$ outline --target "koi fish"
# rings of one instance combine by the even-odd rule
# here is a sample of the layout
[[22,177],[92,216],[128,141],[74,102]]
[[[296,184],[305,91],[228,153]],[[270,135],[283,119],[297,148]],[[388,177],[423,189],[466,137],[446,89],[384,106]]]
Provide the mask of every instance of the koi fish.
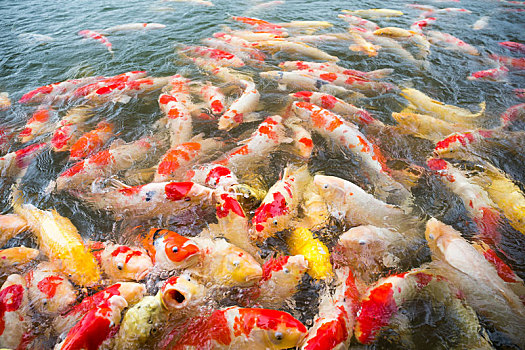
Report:
[[358,278],[366,283],[373,283],[381,273],[401,270],[406,261],[411,261],[420,256],[420,251],[425,244],[423,233],[420,223],[412,227],[400,232],[397,230],[369,225],[354,227],[342,234],[339,238],[337,246],[345,258],[345,260],[352,269]]
[[516,97],[520,99],[525,99],[525,89],[522,89],[518,88],[513,90]]
[[102,91],[109,90],[108,86],[135,80],[146,77],[148,72],[144,71],[130,71],[113,76],[108,78],[104,78],[89,84],[79,87],[73,91],[73,96],[77,98],[83,97],[87,96],[96,90],[103,89]]
[[162,24],[156,23],[128,23],[107,28],[102,30],[103,33],[112,33],[122,31],[132,31],[143,30],[162,29],[166,27],[167,26]]
[[[366,39],[382,48],[381,52],[387,52],[405,62],[412,64],[421,69],[428,69],[428,62],[424,60],[419,60],[401,45],[399,44],[398,40],[383,36],[376,36],[371,33],[366,32],[362,34]],[[429,52],[429,42],[421,36],[414,35],[408,39],[411,40],[420,48],[417,55],[421,58],[426,58]]]
[[94,254],[98,261],[103,272],[110,278],[112,282],[121,281],[139,281],[143,280],[153,267],[152,261],[145,250],[138,247],[132,247],[110,243],[96,242],[90,242],[89,247],[90,251]]
[[334,176],[315,175],[313,182],[317,188],[318,192],[324,199],[328,206],[329,211],[331,215],[340,220],[344,220],[351,225],[374,225],[380,227],[388,227],[402,232],[403,228],[410,227],[414,224],[414,218],[399,207],[388,204],[376,198],[351,182]]
[[238,287],[242,288],[249,287],[257,285],[262,277],[262,269],[260,264],[249,254],[245,251],[227,242],[223,239],[219,239],[213,240],[201,237],[193,238],[202,252],[200,264],[190,268],[186,271],[206,283],[210,282],[214,285],[220,287]]
[[454,50],[465,53],[470,55],[479,56],[479,52],[476,48],[469,44],[447,33],[436,31],[427,31],[426,34],[430,43],[441,46],[445,48],[450,50]]
[[130,168],[132,165],[145,159],[151,150],[154,143],[150,138],[146,137],[133,142],[116,146],[99,152],[75,164],[71,167],[58,175],[57,179],[48,186],[49,189],[55,188],[58,191],[73,189],[77,189],[83,186],[88,186],[98,178],[103,178],[108,177],[120,171]]
[[525,54],[525,44],[509,41],[505,41],[507,42],[500,42],[498,43],[499,45],[511,50],[512,51],[518,52],[524,54]]
[[105,144],[110,139],[114,136],[113,129],[114,131],[114,126],[112,123],[104,122],[105,121],[98,123],[95,129],[81,136],[70,148],[70,160],[79,160],[85,158],[94,154],[100,150]]
[[490,17],[488,16],[481,16],[472,26],[473,30],[481,30],[486,28],[490,19]]
[[100,77],[89,77],[77,79],[72,79],[61,82],[52,83],[48,85],[42,86],[23,95],[18,102],[22,104],[28,103],[29,104],[40,104],[44,102],[52,103],[56,99],[68,97],[74,90],[86,85],[91,84],[106,78],[98,76]]
[[331,55],[321,50],[303,43],[297,42],[274,40],[268,40],[264,41],[258,41],[254,47],[275,52],[287,52],[293,54],[298,54],[321,60],[332,61],[336,62],[339,61],[339,58]]
[[302,224],[308,228],[315,228],[324,225],[329,219],[330,215],[327,204],[324,199],[319,193],[316,187],[313,183],[308,184],[303,195],[303,200],[301,204],[301,207],[303,214]]
[[11,106],[11,101],[9,98],[9,94],[6,92],[1,92],[0,95],[0,110],[5,110],[10,108]]
[[409,113],[405,112],[397,113],[393,112],[392,116],[398,123],[398,129],[405,133],[409,133],[417,137],[426,139],[437,142],[455,132],[461,132],[470,130],[471,127],[463,125],[460,123],[450,123],[446,121],[427,115],[415,113]]
[[166,0],[164,1],[175,2],[186,2],[194,4],[202,5],[207,6],[214,6],[214,5],[211,1],[203,0]]
[[166,270],[183,269],[197,264],[201,259],[200,255],[201,251],[199,247],[195,241],[182,236],[173,231],[157,228],[152,228],[143,241],[143,245],[152,259],[154,264],[162,269]]
[[348,103],[343,100],[329,94],[317,92],[305,91],[294,93],[289,95],[295,99],[300,100],[314,104],[344,117],[348,121],[362,125],[368,125],[372,124],[381,127],[385,125],[378,120],[372,117],[370,113],[364,109],[358,108]]
[[229,19],[236,21],[255,27],[257,30],[268,31],[282,31],[284,28],[281,26],[270,22],[255,18],[236,16],[234,16]]
[[304,70],[309,71],[324,71],[330,73],[335,73],[352,76],[356,76],[360,78],[372,80],[384,78],[390,75],[393,71],[393,69],[386,68],[367,72],[352,69],[348,69],[344,67],[340,66],[333,62],[325,62],[321,63],[317,62],[299,61],[287,61],[279,63],[279,67],[285,71]]
[[476,130],[452,133],[448,136],[438,141],[434,149],[434,155],[443,158],[452,158],[457,159],[463,157],[471,157],[473,152],[471,152],[489,138],[500,136],[502,134],[489,130],[481,130]]
[[53,315],[58,314],[68,309],[71,305],[75,303],[77,296],[77,292],[71,283],[64,274],[62,274],[57,266],[50,262],[43,262],[25,276],[29,292],[29,298],[34,308],[40,313],[48,315]]
[[411,103],[420,111],[429,115],[451,123],[459,123],[467,125],[476,125],[476,118],[484,114],[485,108],[485,102],[480,103],[480,112],[477,113],[473,113],[468,110],[452,105],[448,105],[436,100],[415,89],[407,88],[401,90],[401,95]]
[[206,295],[206,288],[186,275],[182,275],[180,276],[174,276],[170,278],[164,283],[159,292],[162,304],[170,313],[170,317],[177,320],[179,322],[193,313],[199,307],[204,303],[204,299]]
[[285,134],[285,128],[282,122],[282,116],[275,115],[267,118],[261,123],[256,131],[247,139],[243,141],[244,145],[235,148],[219,159],[212,163],[226,166],[237,174],[238,169],[248,168],[250,164],[254,164],[261,160],[265,159],[269,153],[282,143],[292,142]]
[[466,78],[469,80],[484,80],[498,82],[505,82],[506,80],[509,69],[504,66],[500,66],[500,67],[479,71],[473,73]]
[[237,37],[250,42],[252,46],[256,46],[258,41],[265,40],[278,40],[288,36],[288,34],[284,32],[278,31],[263,31],[265,32],[257,31],[247,31],[237,30],[235,31],[231,30],[227,32],[232,36]]
[[521,70],[525,70],[525,58],[513,58],[509,57],[490,54],[489,57],[493,60],[513,69]]
[[31,317],[29,313],[29,307],[28,292],[25,280],[21,275],[13,274],[8,276],[0,289],[0,344],[3,348],[18,349],[25,348],[24,343],[31,330]]
[[[230,193],[220,189],[215,192],[217,225],[216,231],[224,237],[230,242],[236,246],[244,250],[253,256],[257,256],[258,248],[251,239],[249,233],[249,221],[244,210],[238,200],[236,194]],[[212,224],[210,228],[215,226]]]
[[91,38],[98,41],[105,46],[112,55],[114,54],[113,50],[112,49],[112,45],[107,38],[103,35],[95,31],[87,30],[82,30],[78,32],[78,35],[82,36],[86,38]]
[[359,16],[355,16],[348,13],[344,13],[337,16],[342,19],[349,24],[353,26],[356,26],[364,29],[368,31],[372,31],[376,30],[380,28],[376,23],[360,17]]
[[324,29],[332,27],[333,25],[332,23],[325,21],[298,21],[294,21],[279,23],[277,24],[281,26],[281,27],[288,28],[307,28]]
[[24,173],[24,172],[34,159],[37,156],[49,146],[45,143],[40,143],[31,145],[19,150],[12,152],[0,157],[0,175],[3,177],[12,177],[19,176]]
[[161,88],[169,82],[170,77],[153,77],[149,78],[145,78],[122,82],[106,85],[88,94],[85,98],[93,103],[105,103],[109,101],[124,103],[128,103],[132,97],[144,94]]
[[57,333],[61,334],[68,333],[75,324],[91,310],[98,307],[102,307],[108,303],[110,298],[114,296],[119,296],[125,299],[129,306],[136,304],[137,302],[141,300],[146,292],[145,286],[141,284],[132,282],[121,282],[112,285],[101,291],[83,299],[80,303],[76,305],[69,311],[57,317],[53,321],[53,326]]
[[292,132],[293,146],[297,152],[299,156],[305,159],[309,159],[312,153],[313,149],[313,142],[312,137],[310,132],[301,125],[301,121],[299,119],[291,117],[286,120],[286,125]]
[[348,347],[352,338],[353,329],[360,302],[359,297],[359,292],[356,285],[352,270],[346,267],[336,269],[337,283],[334,293],[327,292],[321,296],[319,311],[314,320],[314,324],[309,330],[299,349],[304,350],[315,350],[342,349]]
[[259,101],[260,95],[253,82],[244,80],[240,80],[240,84],[244,89],[242,95],[232,103],[220,118],[218,124],[219,130],[230,130],[243,122],[246,115],[254,111],[257,107]]
[[207,165],[199,166],[193,169],[188,171],[186,175],[186,180],[195,182],[202,185],[212,188],[228,188],[234,185],[239,184],[239,181],[234,173],[228,168],[222,165],[218,164],[209,164]]
[[447,187],[453,192],[461,198],[467,211],[476,223],[481,233],[481,238],[487,240],[491,243],[499,243],[500,238],[500,234],[497,227],[500,220],[500,213],[486,191],[465,176],[460,170],[455,168],[443,159],[429,158],[427,162],[428,167],[435,172]]
[[275,1],[270,1],[258,4],[252,7],[252,11],[256,11],[260,9],[265,9],[271,7],[278,6],[276,5],[281,5],[285,3],[285,1],[277,0],[273,0]]
[[377,56],[377,51],[380,47],[372,44],[359,34],[360,32],[350,27],[349,33],[354,43],[355,44],[348,46],[351,51],[364,53],[370,57]]
[[318,239],[313,237],[313,233],[308,229],[304,227],[298,227],[291,232],[286,241],[290,253],[294,255],[303,255],[308,262],[308,274],[315,279],[329,279],[333,274],[332,266],[330,262],[330,254],[325,244]]
[[82,127],[87,120],[93,116],[92,110],[86,106],[79,106],[70,109],[57,125],[50,142],[52,147],[55,152],[67,151],[79,138],[82,132]]
[[174,179],[179,179],[183,174],[187,172],[188,168],[202,157],[211,151],[220,148],[221,143],[213,139],[203,139],[200,135],[187,142],[181,143],[169,149],[162,157],[155,170],[154,182],[168,181]]
[[34,112],[32,116],[27,122],[25,127],[18,136],[21,142],[24,143],[28,142],[32,140],[36,137],[45,133],[50,130],[50,117],[51,117],[49,109],[44,108],[38,110]]
[[256,302],[266,308],[271,308],[276,309],[282,307],[285,301],[292,297],[297,291],[297,287],[308,268],[309,264],[303,255],[294,255],[292,256],[281,256],[276,258],[272,258],[264,263],[262,267],[263,274],[258,287],[258,295]]
[[95,307],[86,313],[81,319],[69,332],[63,342],[57,345],[56,349],[65,350],[84,349],[98,349],[108,346],[112,340],[111,339],[118,330],[121,319],[121,313],[128,305],[125,299],[118,295],[113,295],[104,303]]
[[[499,276],[495,268],[471,245],[463,238],[459,232],[433,218],[428,221],[425,236],[432,253],[432,260],[438,264],[438,271],[453,284],[461,288],[468,303],[474,310],[485,317],[499,331],[507,336],[519,346],[525,345],[525,340],[521,327],[525,319],[525,307],[516,295]],[[486,307],[489,302],[491,307]]]
[[513,123],[519,122],[524,120],[525,118],[525,103],[521,103],[523,104],[518,104],[510,107],[502,114],[500,118],[502,122],[502,126],[503,128],[507,128],[511,127]]
[[144,185],[140,185],[131,187],[117,182],[116,189],[105,190],[103,193],[93,193],[83,195],[90,205],[96,208],[108,210],[117,215],[132,215],[135,217],[152,217],[158,215],[172,215],[194,206],[208,206],[212,204],[212,197],[213,191],[209,188],[197,184],[192,182],[171,182],[151,183]]
[[225,109],[225,98],[224,94],[220,90],[220,89],[214,86],[210,82],[206,82],[208,83],[202,85],[199,90],[199,94],[201,95],[213,114],[216,115],[220,115]]
[[[233,55],[239,59],[244,65],[248,64],[259,65],[264,61],[265,55],[259,50],[251,46],[254,44],[247,42],[250,46],[245,46],[241,44],[241,46],[237,46],[227,42],[224,38],[205,38],[201,40],[201,44],[202,43],[209,47],[223,51]],[[240,41],[244,42],[244,39],[236,38],[236,40],[229,40],[230,42],[235,41]],[[217,65],[222,66],[227,66],[220,63],[216,63]]]
[[276,71],[259,72],[260,78],[269,79],[277,82],[281,91],[287,88],[293,88],[305,90],[322,91],[334,90],[332,93],[341,92],[345,93],[349,90],[331,84],[327,81],[314,77],[311,75],[302,71],[292,71],[288,72]]
[[5,214],[0,216],[0,246],[4,246],[8,240],[14,237],[20,233],[28,229],[27,221],[20,216],[16,214]]
[[242,59],[235,55],[229,52],[222,50],[214,48],[210,48],[205,46],[189,46],[182,48],[180,52],[184,54],[191,54],[199,56],[212,61],[216,64],[220,66],[233,67],[241,67],[245,65]]
[[423,28],[427,27],[428,25],[433,24],[436,20],[436,18],[434,17],[428,17],[421,20],[414,22],[410,27],[411,30],[415,32],[422,33]]
[[[14,212],[26,220],[29,227],[38,239],[40,250],[51,260],[57,261],[62,272],[70,276],[71,280],[77,284],[83,286],[92,286],[98,283],[100,279],[100,272],[97,266],[94,256],[87,250],[77,229],[69,219],[60,215],[56,210],[47,211],[41,210],[30,204],[25,204],[21,203],[21,198],[14,198],[13,203]],[[14,197],[20,196],[16,190]]]
[[174,350],[191,349],[230,349],[248,347],[255,350],[270,349],[284,349],[296,347],[307,332],[306,326],[286,312],[268,309],[250,308],[241,308],[234,306],[228,308],[214,311],[210,316],[198,317],[191,320],[184,332],[170,349]]
[[40,254],[39,250],[31,248],[23,247],[11,247],[13,248],[0,249],[0,267],[5,271],[19,270],[29,263],[36,259]]
[[304,166],[296,169],[289,167],[285,169],[282,179],[276,182],[269,190],[260,206],[256,210],[252,219],[252,228],[250,233],[253,239],[263,241],[289,226],[289,222],[293,217],[296,212],[300,202],[303,189],[311,179],[307,166]]
[[374,18],[395,17],[402,16],[403,12],[395,10],[387,9],[367,9],[363,10],[353,10],[355,11],[347,10],[342,10],[343,13],[349,14],[365,18]]

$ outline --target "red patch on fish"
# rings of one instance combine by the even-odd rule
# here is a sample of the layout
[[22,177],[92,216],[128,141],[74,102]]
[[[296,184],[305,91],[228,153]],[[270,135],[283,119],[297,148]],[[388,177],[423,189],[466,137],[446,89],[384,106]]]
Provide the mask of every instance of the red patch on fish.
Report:
[[427,161],[427,164],[429,168],[429,169],[437,171],[439,170],[443,170],[447,169],[448,166],[445,160],[436,158],[432,158]]
[[166,235],[162,238],[165,246],[165,253],[170,260],[176,262],[181,262],[194,255],[200,252],[200,249],[194,244],[189,243],[189,239],[180,235],[175,232],[171,231],[167,231]]
[[226,176],[230,176],[232,175],[231,171],[227,168],[223,166],[217,166],[210,170],[205,180],[206,184],[211,184],[215,185],[220,182],[220,178]]
[[331,109],[335,107],[335,106],[338,102],[337,98],[331,95],[322,95],[321,98],[321,107],[328,109]]
[[9,286],[0,291],[0,335],[2,335],[5,329],[5,323],[4,316],[6,312],[12,312],[18,310],[20,307],[23,299],[24,287],[18,283],[13,285]]
[[69,332],[61,348],[63,350],[78,350],[82,349],[95,350],[99,348],[102,343],[113,335],[118,331],[118,325],[111,326],[110,315],[113,311],[109,308],[104,307],[100,308],[95,308],[89,311]]
[[262,277],[260,281],[263,282],[270,279],[271,276],[273,271],[282,271],[284,267],[287,263],[289,259],[289,256],[279,256],[281,257],[273,258],[264,263],[262,267]]
[[511,283],[517,283],[518,281],[515,274],[509,266],[498,257],[495,251],[491,249],[488,249],[483,252],[483,255],[487,261],[491,263],[495,267],[500,278],[506,282]]
[[144,185],[140,185],[138,186],[128,187],[118,190],[118,192],[124,195],[129,196],[135,195],[139,193]]
[[238,310],[239,318],[235,317],[234,335],[238,336],[244,333],[248,338],[251,332],[254,328],[265,330],[270,330],[277,331],[283,326],[288,329],[295,329],[305,334],[307,331],[306,327],[300,322],[285,312],[276,310],[268,309],[246,308],[242,308]]
[[190,191],[193,186],[193,182],[170,182],[172,183],[168,183],[165,187],[166,198],[169,200],[173,201],[177,201],[186,198],[186,196]]
[[263,204],[256,210],[253,218],[253,222],[255,225],[257,231],[261,231],[265,228],[260,223],[266,223],[269,219],[284,215],[288,213],[289,209],[288,209],[285,197],[281,193],[277,192],[273,194],[273,201],[269,203]]
[[51,275],[53,276],[48,276],[39,281],[37,285],[38,289],[44,294],[46,295],[46,298],[52,298],[55,296],[58,286],[65,280],[61,277],[56,275]]
[[326,81],[332,82],[336,80],[337,80],[338,77],[336,73],[324,73],[319,75],[320,78]]
[[[182,350],[191,345],[197,349],[211,349],[213,341],[220,345],[227,346],[232,342],[232,339],[228,325],[228,321],[225,315],[225,311],[217,310],[212,313],[210,317],[206,318],[199,317],[191,322],[182,336],[172,350]],[[177,333],[177,327],[173,330]],[[168,337],[172,337],[171,333]]]
[[293,96],[299,98],[300,98],[306,102],[310,102],[311,101],[311,97],[313,94],[313,92],[307,91],[299,91],[301,92],[294,93]]
[[27,158],[30,157],[41,148],[43,148],[46,144],[44,143],[40,143],[42,144],[35,144],[16,151],[15,154],[17,167],[21,169],[26,167],[29,164],[25,164],[27,163]]
[[169,104],[168,103],[173,101],[177,101],[177,100],[174,96],[166,94],[162,94],[159,98],[159,103],[163,105]]
[[304,137],[302,138],[297,141],[305,145],[306,147],[311,148],[313,147],[313,143],[312,139]]
[[359,315],[356,319],[355,335],[361,344],[368,344],[373,342],[380,329],[388,324],[393,313],[397,311],[397,306],[393,296],[392,283],[385,283],[371,290],[370,294],[366,299],[362,301],[361,310]]
[[339,310],[337,319],[323,323],[317,330],[314,337],[310,338],[307,344],[302,348],[305,350],[317,350],[334,349],[337,345],[341,344],[347,340],[349,335],[347,328],[347,322],[344,310]]
[[245,216],[244,212],[238,201],[234,198],[225,193],[224,193],[220,195],[220,197],[224,203],[222,205],[218,205],[217,208],[217,214],[218,218],[223,218],[229,215],[230,211],[234,213],[239,216],[244,218]]
[[42,109],[35,112],[34,111],[32,118],[27,122],[31,123],[34,122],[38,122],[42,123],[48,121],[49,117],[50,117],[49,110],[45,109]]
[[223,111],[224,107],[224,106],[221,101],[217,100],[215,100],[211,102],[211,105],[210,105],[213,112],[214,113],[220,113]]
[[96,154],[90,158],[89,157],[89,162],[100,166],[105,166],[111,163],[114,159],[110,151],[109,150],[105,150]]
[[52,146],[56,148],[58,150],[60,150],[66,146],[68,142],[71,138],[72,130],[70,126],[63,126],[58,129],[57,129],[53,135],[51,142]]
[[125,259],[125,263],[127,264],[133,256],[141,256],[142,254],[143,253],[137,250],[133,250],[130,248],[126,246],[119,246],[118,248],[114,250],[111,254],[112,257],[116,257],[120,254],[127,254]]
[[61,177],[71,177],[83,171],[84,169],[84,161],[81,161],[77,163],[70,168],[63,172],[60,176]]

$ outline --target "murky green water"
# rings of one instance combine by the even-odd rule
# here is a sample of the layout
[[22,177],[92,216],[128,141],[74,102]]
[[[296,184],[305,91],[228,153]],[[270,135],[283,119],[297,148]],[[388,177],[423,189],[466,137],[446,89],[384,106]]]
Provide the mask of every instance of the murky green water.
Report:
[[[232,1],[214,0],[214,7],[182,2],[140,1],[21,1],[3,1],[0,7],[1,29],[0,40],[0,92],[8,92],[14,104],[13,108],[0,114],[0,127],[20,131],[35,107],[19,105],[15,103],[23,94],[40,86],[68,79],[94,75],[109,76],[132,70],[146,70],[153,76],[181,74],[195,80],[217,80],[177,57],[174,49],[185,44],[194,44],[220,30],[223,25],[240,27],[228,19],[232,16],[248,15],[273,22],[297,20],[325,20],[335,25],[326,32],[344,32],[348,24],[336,17],[342,9],[389,8],[404,11],[404,16],[376,21],[381,26],[395,26],[407,28],[416,20],[421,11],[405,7],[406,1],[310,1],[288,0],[283,4],[266,9],[252,10],[256,1]],[[469,9],[473,14],[441,14],[432,29],[452,34],[475,46],[482,53],[478,58],[432,46],[428,70],[418,69],[391,54],[381,52],[377,57],[371,58],[349,51],[346,43],[323,43],[318,47],[341,59],[340,64],[346,67],[366,71],[382,68],[394,68],[394,73],[385,80],[402,87],[414,87],[443,102],[475,110],[480,102],[486,101],[487,111],[483,126],[490,127],[498,124],[500,114],[508,107],[519,103],[512,90],[525,87],[524,71],[511,71],[507,83],[473,82],[465,78],[473,72],[490,68],[485,57],[490,53],[509,55],[508,51],[498,45],[500,41],[525,41],[525,13],[513,11],[520,8],[495,1],[463,0],[459,3],[451,2],[444,3],[420,2],[440,7],[455,6]],[[66,156],[44,151],[30,167],[22,182],[24,190],[33,203],[42,208],[56,207],[61,214],[71,219],[86,239],[113,239],[123,243],[134,240],[130,229],[138,225],[146,226],[160,223],[159,218],[149,222],[116,222],[104,213],[92,210],[79,200],[65,194],[47,196],[42,192],[46,185],[68,166]],[[130,141],[151,132],[153,123],[162,116],[157,104],[156,93],[123,105],[105,105],[98,108],[96,116],[88,122],[94,125],[103,118],[116,124],[118,137]],[[475,232],[475,224],[468,218],[462,202],[433,177],[423,177],[413,191],[417,199],[415,205],[422,213],[439,218],[469,235]],[[414,138],[385,133],[378,135],[376,141],[388,157],[423,166],[433,146],[430,142]],[[319,138],[314,156],[309,162],[310,170],[346,178],[365,186],[357,169],[351,167],[351,159]],[[95,40],[83,40],[76,32],[85,29],[98,29],[132,22],[153,22],[165,24],[165,29],[140,32],[122,32],[107,36],[113,45],[114,58]],[[524,189],[525,172],[523,150],[506,151],[488,150],[488,158],[505,171]],[[392,125],[391,112],[401,110],[406,101],[394,92],[363,100],[359,106],[370,110],[377,119]],[[507,225],[503,229],[508,262],[521,277],[525,279],[525,248],[523,236]],[[253,76],[262,95],[261,111],[266,116],[279,109],[286,92],[279,91],[274,84],[260,79],[256,68],[246,67],[241,70]],[[317,310],[311,305],[320,287],[307,279],[296,298],[297,306],[293,313],[308,324]],[[194,133],[203,132],[208,136],[235,138],[254,128],[254,123],[241,126],[230,133],[217,132],[215,123],[201,121],[194,124]],[[263,179],[271,186],[291,156],[279,152],[271,157],[272,168],[264,167]],[[9,213],[10,179],[1,179],[0,213]],[[194,217],[184,221],[170,221],[167,226],[183,233],[195,234]],[[416,340],[420,346],[441,348],[447,344],[441,332],[428,336],[435,341],[431,344],[421,336]],[[265,70],[274,69],[281,60],[298,58],[278,53],[268,59]],[[7,246],[35,245],[30,235],[26,234],[11,240]],[[491,16],[486,29],[475,31],[470,26],[481,16]],[[387,338],[379,347],[393,347],[397,340]],[[52,40],[40,41],[29,33],[51,36]],[[282,247],[282,242],[277,238],[268,245]],[[433,332],[428,322],[419,331]],[[438,329],[439,313],[429,312],[437,320],[434,329]],[[421,312],[421,305],[415,304],[414,313]],[[325,239],[330,247],[335,243],[335,239]],[[20,144],[13,143],[10,150],[21,148]],[[59,112],[64,113],[69,106],[62,106]],[[335,231],[344,229],[333,225]]]

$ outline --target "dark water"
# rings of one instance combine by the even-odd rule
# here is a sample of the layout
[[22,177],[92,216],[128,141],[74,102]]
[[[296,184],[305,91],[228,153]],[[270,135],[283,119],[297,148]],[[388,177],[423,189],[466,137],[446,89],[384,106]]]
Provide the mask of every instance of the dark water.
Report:
[[[174,49],[184,44],[194,44],[218,31],[225,25],[238,28],[228,17],[246,15],[274,22],[297,20],[321,20],[333,23],[333,27],[319,32],[344,32],[348,25],[336,16],[344,9],[390,8],[403,11],[405,16],[374,20],[381,26],[395,26],[407,28],[417,19],[421,11],[405,7],[406,1],[310,1],[288,0],[283,4],[266,9],[252,10],[255,1],[214,1],[214,7],[182,2],[140,1],[19,1],[3,1],[0,7],[1,28],[0,41],[0,92],[9,92],[14,108],[0,114],[0,127],[21,131],[34,108],[13,103],[24,94],[40,86],[68,79],[97,75],[109,76],[133,70],[146,70],[153,76],[181,74],[195,80],[217,80],[177,57]],[[495,1],[463,0],[459,3],[451,2],[438,3],[417,1],[439,7],[461,7],[470,10],[472,14],[441,14],[431,28],[457,36],[477,48],[482,56],[475,57],[432,46],[427,70],[416,69],[411,63],[384,52],[373,58],[349,51],[346,43],[330,42],[322,43],[318,47],[340,58],[342,66],[365,71],[383,68],[394,68],[394,73],[386,80],[401,87],[413,87],[445,103],[475,110],[480,102],[486,101],[487,109],[483,127],[497,126],[499,116],[505,109],[520,102],[512,93],[512,89],[525,87],[525,71],[512,71],[506,83],[468,81],[466,77],[476,71],[492,68],[486,58],[489,53],[508,56],[513,54],[496,44],[501,41],[525,42],[525,14],[514,10],[523,8]],[[116,222],[103,212],[93,210],[74,197],[64,194],[48,196],[42,192],[46,185],[68,166],[67,157],[44,151],[30,167],[22,181],[24,190],[32,202],[43,209],[55,207],[63,215],[71,219],[86,239],[126,241],[130,228],[140,225],[157,224],[159,222]],[[476,227],[469,218],[461,201],[432,176],[424,175],[413,190],[416,200],[415,206],[423,215],[434,216],[456,227],[469,236],[476,232]],[[155,93],[124,105],[105,105],[97,108],[96,116],[89,121],[93,126],[103,118],[116,124],[118,136],[129,142],[151,132],[153,123],[161,117]],[[338,176],[354,181],[365,187],[370,185],[363,181],[352,157],[318,138],[313,158],[309,162],[310,170]],[[408,136],[384,134],[375,139],[388,157],[422,167],[433,146],[430,142]],[[98,29],[133,22],[153,22],[165,24],[165,29],[140,32],[123,32],[107,36],[113,45],[114,56],[110,55],[104,46],[93,40],[83,40],[76,33],[84,29]],[[525,279],[525,248],[523,236],[503,222],[505,260]],[[370,110],[377,119],[392,125],[391,112],[401,110],[406,101],[394,92],[361,101],[360,107]],[[323,288],[306,277],[296,298],[296,308],[291,312],[308,324],[317,311],[312,302]],[[268,115],[278,110],[287,92],[280,92],[273,83],[259,79],[256,68],[246,67],[242,71],[252,75],[262,95],[262,114]],[[524,181],[524,163],[510,161],[510,152],[489,150],[492,161],[517,181]],[[292,157],[284,153],[271,156],[272,167],[261,166],[262,178],[269,186],[278,179],[281,170]],[[254,128],[254,123],[241,126],[230,133],[218,133],[214,123],[196,122],[194,133],[203,132],[208,136],[235,138]],[[435,349],[449,346],[438,323],[427,322],[419,328],[415,327],[414,333],[436,331],[433,338]],[[414,302],[410,307],[416,318],[424,314],[440,319],[442,310],[424,302]],[[0,184],[0,212],[9,213],[10,179],[1,179]],[[267,60],[266,70],[275,68],[281,60],[301,58],[278,53]],[[25,234],[11,240],[7,246],[34,245],[31,235]],[[168,222],[169,227],[195,234],[196,228],[185,222]],[[474,31],[470,26],[482,16],[491,16],[485,29]],[[398,344],[394,338],[386,336],[377,346],[384,349]],[[40,41],[29,33],[51,36],[52,40]],[[431,345],[418,336],[415,341],[426,348]],[[9,150],[18,150],[22,146],[14,142]],[[283,248],[277,238],[273,249]],[[330,229],[342,231],[346,228],[335,225]],[[64,106],[58,112],[63,113],[71,106]],[[335,240],[325,240],[330,248]],[[47,134],[37,139],[44,140]]]

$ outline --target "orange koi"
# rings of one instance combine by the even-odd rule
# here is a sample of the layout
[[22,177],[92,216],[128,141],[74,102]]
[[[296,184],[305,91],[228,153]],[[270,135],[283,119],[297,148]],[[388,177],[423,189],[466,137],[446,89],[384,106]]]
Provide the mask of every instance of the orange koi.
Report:
[[55,130],[51,139],[51,145],[54,151],[57,152],[67,151],[79,138],[84,124],[93,114],[90,108],[85,106],[80,106],[70,109],[57,125]]
[[113,131],[115,126],[111,123],[105,122],[100,122],[95,129],[87,133],[82,136],[71,146],[70,151],[70,160],[78,160],[92,155],[101,149],[105,144],[108,140],[114,136]]
[[170,270],[186,268],[197,264],[201,258],[201,250],[193,240],[184,237],[171,230],[156,228],[152,228],[142,242],[146,250],[147,250],[155,265],[163,269]]

